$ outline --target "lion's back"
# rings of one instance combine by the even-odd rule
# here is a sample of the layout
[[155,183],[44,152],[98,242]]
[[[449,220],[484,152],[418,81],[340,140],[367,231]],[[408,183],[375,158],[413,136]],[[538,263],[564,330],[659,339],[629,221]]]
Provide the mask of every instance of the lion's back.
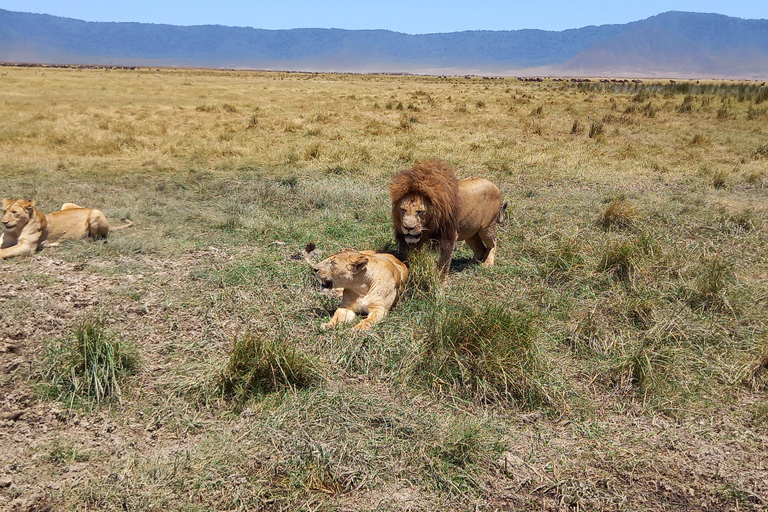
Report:
[[486,228],[497,222],[502,206],[502,196],[497,186],[486,178],[470,177],[458,181],[459,196],[461,208],[459,215],[459,240],[463,240],[475,234],[478,230]]
[[409,272],[407,267],[402,261],[392,254],[375,251],[361,251],[361,253],[376,261],[377,270],[390,275],[394,278],[395,282],[394,284],[396,288],[402,288],[407,280]]

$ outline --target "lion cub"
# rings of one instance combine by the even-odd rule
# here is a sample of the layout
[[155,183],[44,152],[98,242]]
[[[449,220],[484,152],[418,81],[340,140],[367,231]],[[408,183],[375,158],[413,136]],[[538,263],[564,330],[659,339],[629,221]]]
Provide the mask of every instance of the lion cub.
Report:
[[330,329],[337,325],[354,321],[356,314],[368,314],[366,318],[352,328],[360,330],[367,329],[385,317],[404,288],[408,275],[408,268],[393,255],[374,251],[358,251],[349,249],[334,254],[320,262],[312,265],[323,287],[327,289],[338,288],[343,290],[342,301],[330,321],[322,324],[321,329]]

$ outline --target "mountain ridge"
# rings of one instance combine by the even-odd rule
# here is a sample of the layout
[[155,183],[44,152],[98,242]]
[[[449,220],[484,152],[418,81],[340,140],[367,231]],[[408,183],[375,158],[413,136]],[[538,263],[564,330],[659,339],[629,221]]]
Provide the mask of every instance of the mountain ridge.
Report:
[[502,75],[665,76],[672,78],[731,78],[764,79],[768,76],[768,20],[747,20],[716,14],[671,11],[632,23],[583,27],[559,31],[528,29],[509,31],[478,30],[427,34],[407,34],[383,29],[359,30],[305,28],[274,30],[216,25],[184,26],[127,22],[91,22],[42,14],[22,13],[0,9],[0,61],[62,64],[129,65],[269,69],[302,71],[407,72],[437,74],[489,73]]

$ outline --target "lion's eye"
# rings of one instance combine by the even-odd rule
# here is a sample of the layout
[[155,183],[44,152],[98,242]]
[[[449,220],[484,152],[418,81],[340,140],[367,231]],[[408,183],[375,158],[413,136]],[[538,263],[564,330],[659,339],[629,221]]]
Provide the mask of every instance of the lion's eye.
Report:
[[419,217],[423,217],[424,213],[425,215],[425,210],[420,210],[416,212]]

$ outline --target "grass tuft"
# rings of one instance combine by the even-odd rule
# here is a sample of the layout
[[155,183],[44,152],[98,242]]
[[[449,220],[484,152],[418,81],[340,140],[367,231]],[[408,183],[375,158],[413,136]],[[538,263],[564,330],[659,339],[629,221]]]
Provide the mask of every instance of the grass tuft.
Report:
[[526,409],[534,409],[551,405],[542,377],[542,364],[538,356],[533,336],[535,329],[531,315],[513,313],[498,305],[482,305],[476,308],[464,304],[456,305],[437,300],[421,331],[422,345],[417,370],[437,392],[485,403],[510,402]]
[[689,302],[692,308],[708,310],[730,310],[731,306],[726,293],[730,285],[734,280],[734,275],[730,265],[718,257],[704,259],[698,269],[694,285],[690,291]]
[[598,224],[603,230],[608,231],[615,229],[628,229],[632,228],[636,225],[639,216],[636,209],[632,203],[627,200],[623,196],[612,200],[604,210],[598,220]]
[[419,249],[411,251],[408,257],[409,274],[408,281],[404,295],[404,300],[412,299],[433,300],[442,293],[443,289],[442,277],[440,272],[437,267],[435,254],[425,246]]
[[48,347],[49,351],[46,356],[48,367],[45,373],[50,382],[50,392],[58,399],[69,403],[70,408],[79,402],[83,405],[98,405],[114,398],[121,400],[121,385],[129,375],[135,374],[138,364],[138,355],[133,347],[122,342],[112,333],[105,328],[103,317],[101,315],[85,320],[75,328],[70,338],[62,345],[55,344]]
[[602,255],[598,267],[600,271],[612,274],[619,280],[628,283],[632,282],[635,273],[637,269],[637,264],[639,249],[636,242],[628,240],[609,243]]
[[322,382],[324,374],[321,363],[286,340],[269,339],[260,334],[251,333],[237,340],[227,363],[217,377],[216,388],[223,396],[243,405],[250,397],[259,397],[268,393],[306,388]]

